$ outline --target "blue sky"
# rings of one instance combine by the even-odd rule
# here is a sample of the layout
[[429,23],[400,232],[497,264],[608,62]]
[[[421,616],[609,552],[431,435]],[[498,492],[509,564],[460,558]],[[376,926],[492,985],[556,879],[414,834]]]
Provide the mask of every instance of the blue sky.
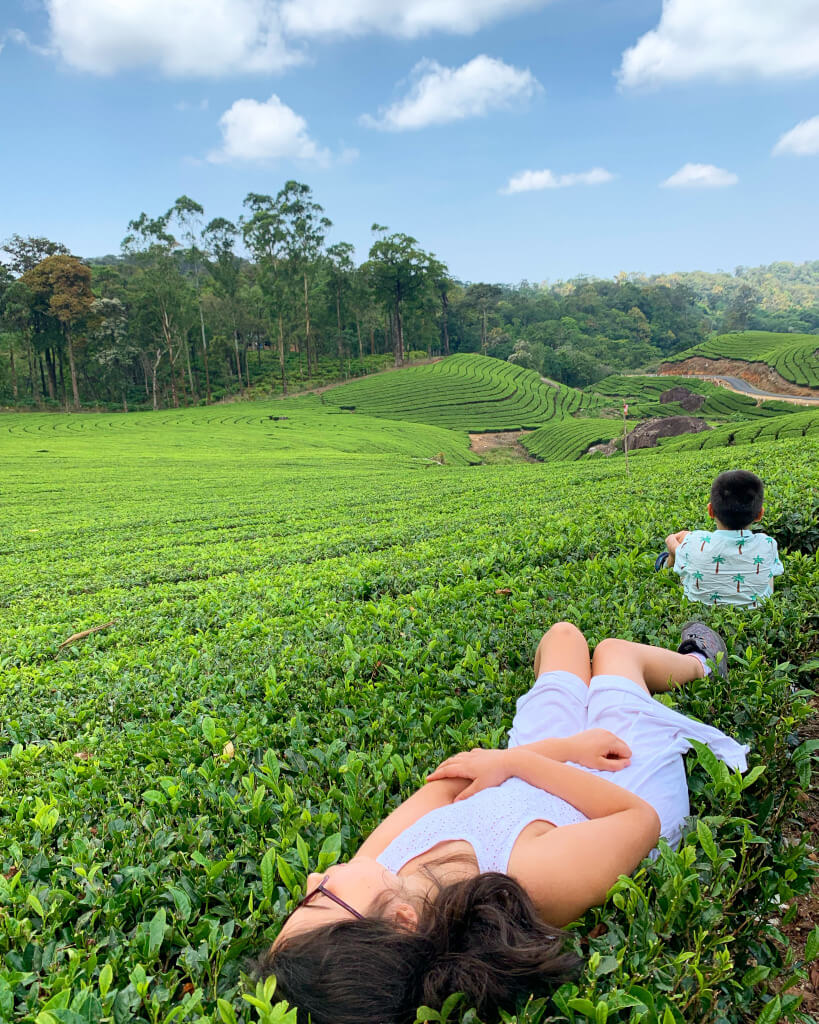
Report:
[[0,16],[3,159],[0,163],[0,240],[16,233],[47,235],[83,257],[118,251],[130,218],[163,212],[183,193],[204,204],[206,217],[238,218],[247,192],[275,193],[289,177],[309,183],[334,224],[330,241],[351,240],[365,259],[373,221],[413,235],[464,280],[537,281],[629,271],[662,272],[817,259],[819,151],[819,4],[814,0],[464,0],[77,0],[5,0]]

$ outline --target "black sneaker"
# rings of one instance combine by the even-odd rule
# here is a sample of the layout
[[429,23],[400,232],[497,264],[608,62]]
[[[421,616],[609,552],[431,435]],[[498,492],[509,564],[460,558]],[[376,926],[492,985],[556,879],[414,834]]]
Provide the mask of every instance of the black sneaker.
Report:
[[691,621],[682,626],[681,637],[681,642],[677,650],[683,654],[697,653],[702,655],[714,668],[719,675],[726,679],[728,678],[728,654],[726,645],[720,635],[703,623],[698,621]]

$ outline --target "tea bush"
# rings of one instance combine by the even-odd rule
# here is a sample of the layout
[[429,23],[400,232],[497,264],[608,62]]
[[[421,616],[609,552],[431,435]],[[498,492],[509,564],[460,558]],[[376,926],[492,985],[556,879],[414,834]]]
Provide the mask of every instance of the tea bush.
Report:
[[[363,836],[444,757],[465,746],[502,743],[517,698],[530,685],[532,653],[543,630],[560,618],[575,621],[594,643],[609,635],[673,646],[693,610],[725,634],[730,652],[730,684],[709,677],[665,699],[753,744],[746,778],[722,770],[704,751],[689,759],[693,817],[683,847],[647,862],[572,928],[575,943],[589,958],[583,977],[548,1000],[532,1000],[508,1020],[523,1024],[614,1022],[734,1024],[801,1019],[793,986],[802,968],[780,930],[817,871],[800,830],[798,792],[809,784],[815,750],[796,735],[806,718],[819,632],[817,555],[791,548],[773,601],[751,612],[685,606],[673,575],[652,572],[653,558],[669,529],[701,526],[712,476],[737,464],[732,449],[653,454],[633,461],[628,479],[620,461],[472,467],[464,433],[352,414],[305,400],[128,416],[4,416],[0,422],[4,515],[0,564],[0,1019],[28,1024],[294,1022],[270,984],[257,986],[243,973],[247,956],[265,946],[303,890],[306,872],[352,854]],[[742,448],[742,465],[763,475],[772,522],[795,516],[817,479],[815,440],[805,438]],[[456,997],[442,1012],[423,1011],[419,1020],[477,1019]]]

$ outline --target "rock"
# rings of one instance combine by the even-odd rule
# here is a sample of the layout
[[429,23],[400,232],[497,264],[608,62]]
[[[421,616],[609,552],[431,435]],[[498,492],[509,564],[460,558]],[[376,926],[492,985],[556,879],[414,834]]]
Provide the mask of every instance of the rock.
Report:
[[688,411],[698,411],[705,403],[706,397],[700,394],[693,392],[682,386],[676,386],[662,393],[659,398],[660,403],[669,403],[676,402]]
[[688,433],[696,433],[711,429],[703,419],[685,416],[673,416],[669,417],[652,419],[639,425],[627,435],[627,443],[629,451],[645,448],[655,447],[659,438],[679,436]]
[[593,445],[589,448],[587,454],[599,454],[607,457],[616,453],[617,448],[614,442],[610,441],[611,442]]

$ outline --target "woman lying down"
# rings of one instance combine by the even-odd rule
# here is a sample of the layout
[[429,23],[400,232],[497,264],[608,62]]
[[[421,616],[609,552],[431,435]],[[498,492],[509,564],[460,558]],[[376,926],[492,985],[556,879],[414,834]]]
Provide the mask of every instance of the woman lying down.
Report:
[[577,957],[564,950],[561,928],[600,902],[620,875],[632,873],[662,837],[676,845],[689,807],[683,757],[694,737],[730,766],[745,771],[747,749],[717,729],[675,712],[651,697],[714,671],[727,678],[725,645],[719,636],[700,622],[686,625],[678,652],[613,638],[599,643],[592,659],[583,633],[569,623],[557,623],[543,636],[535,656],[533,688],[518,700],[507,749],[473,750],[450,757],[429,776],[426,784],[388,816],[363,843],[351,860],[308,877],[305,897],[285,922],[273,946],[256,961],[258,973],[277,975],[277,994],[299,1008],[299,1021],[315,1024],[402,1024],[414,1021],[418,1005],[437,1007],[453,992],[462,991],[484,1020],[533,992],[544,994],[576,973]]

